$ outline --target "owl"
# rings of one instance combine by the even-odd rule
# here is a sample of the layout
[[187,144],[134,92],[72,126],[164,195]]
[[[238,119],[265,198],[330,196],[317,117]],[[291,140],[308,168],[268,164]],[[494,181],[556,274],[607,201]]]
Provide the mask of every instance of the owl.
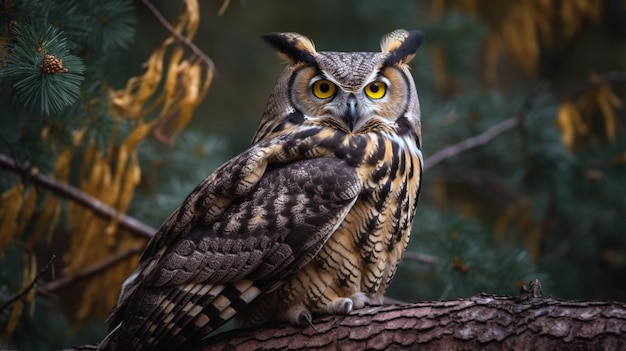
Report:
[[214,330],[235,316],[244,323],[285,322],[306,326],[313,325],[315,316],[346,313],[370,305],[379,305],[407,246],[418,199],[423,163],[418,95],[408,65],[424,38],[419,31],[397,30],[383,37],[380,52],[317,52],[311,40],[297,33],[272,33],[263,37],[288,63],[275,86],[250,147],[224,164],[200,183],[161,227],[145,249],[138,268],[123,284],[118,303],[110,318],[110,332],[100,345],[100,350],[162,350],[183,349],[197,344]]

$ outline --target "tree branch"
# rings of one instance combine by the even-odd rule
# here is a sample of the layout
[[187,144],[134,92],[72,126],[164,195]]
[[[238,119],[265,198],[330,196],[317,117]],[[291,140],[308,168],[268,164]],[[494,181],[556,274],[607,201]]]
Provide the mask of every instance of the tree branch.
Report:
[[432,265],[437,263],[440,259],[438,257],[422,253],[407,251],[403,255],[402,259],[405,260],[409,260],[418,262]]
[[507,131],[512,129],[522,124],[524,119],[534,106],[535,101],[541,92],[547,88],[546,83],[539,81],[532,89],[525,99],[518,113],[514,116],[508,118],[491,127],[478,135],[468,138],[457,143],[444,148],[430,155],[425,161],[424,171],[447,159],[466,151],[488,143],[496,137]]
[[517,115],[506,119],[493,126],[480,134],[469,138],[457,143],[444,148],[430,155],[425,161],[424,171],[445,160],[468,150],[487,143],[499,135],[518,126],[521,122],[521,118]]
[[201,351],[224,350],[267,350],[290,349],[325,350],[406,350],[410,349],[439,350],[466,350],[470,349],[491,350],[559,350],[566,349],[589,350],[595,349],[616,350],[626,345],[626,304],[614,302],[560,300],[551,298],[524,296],[516,297],[482,294],[464,299],[367,308],[355,311],[346,316],[332,316],[316,319],[314,328],[285,325],[267,325],[258,329],[233,330],[208,339],[208,345],[203,347]]
[[89,278],[99,273],[125,259],[135,254],[140,253],[144,249],[144,245],[137,245],[125,251],[116,253],[101,261],[77,272],[73,274],[64,276],[55,280],[49,282],[39,288],[43,293],[48,294],[54,293],[64,288]]
[[224,14],[230,3],[230,0],[224,0],[219,10],[218,11],[218,16],[222,16]]
[[161,14],[155,6],[148,0],[140,0],[153,15],[157,20],[175,39],[183,44],[192,51],[194,55],[202,60],[206,65],[210,71],[215,71],[215,66],[213,62],[207,55],[185,36],[178,32],[176,30]]
[[[626,304],[608,301],[576,301],[556,299],[542,296],[540,284],[536,280],[521,290],[520,296],[503,296],[483,294],[463,299],[370,307],[354,311],[345,316],[335,315],[315,319],[313,327],[270,323],[253,328],[231,330],[214,336],[204,341],[204,346],[198,346],[197,351],[230,350],[352,350],[566,350],[617,350],[626,345]],[[66,350],[71,351],[96,350],[98,345],[88,345]]]
[[119,226],[128,230],[133,234],[149,238],[151,238],[157,230],[149,226],[128,215],[119,213],[118,211],[99,200],[85,193],[80,190],[46,175],[38,173],[31,173],[22,167],[16,162],[6,155],[0,154],[0,167],[18,174],[28,180],[53,192],[58,195],[69,199],[85,207],[90,209],[96,214],[106,219],[117,218]]
[[[539,94],[547,89],[546,83],[541,81],[534,86],[517,114],[504,120],[479,134],[444,148],[430,155],[425,161],[424,170],[430,169],[441,162],[458,154],[485,144],[489,142],[501,134],[522,124],[525,117],[532,109],[535,101]],[[626,81],[626,72],[620,71],[612,71],[602,74],[596,74],[591,76],[589,81],[577,86],[573,89],[558,99],[572,98],[589,89],[589,87],[612,82],[622,82]]]
[[52,255],[48,263],[43,267],[29,284],[29,285],[25,287],[22,291],[10,299],[3,303],[0,307],[0,312],[9,307],[17,301],[24,297],[36,284],[37,282],[43,275],[51,266],[56,256]]

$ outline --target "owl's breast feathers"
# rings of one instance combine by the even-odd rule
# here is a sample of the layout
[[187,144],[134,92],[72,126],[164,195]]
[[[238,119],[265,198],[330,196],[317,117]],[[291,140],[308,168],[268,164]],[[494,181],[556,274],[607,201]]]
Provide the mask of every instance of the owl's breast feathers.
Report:
[[[407,246],[418,197],[423,163],[417,137],[410,128],[404,129],[400,126],[401,130],[353,135],[343,135],[342,142],[333,146],[334,156],[343,161],[347,167],[353,168],[358,175],[362,190],[349,212],[313,260],[284,284],[282,288],[262,297],[270,302],[275,299],[277,303],[266,303],[274,308],[269,310],[261,304],[256,304],[265,316],[280,315],[281,306],[302,304],[314,315],[342,312],[333,303],[349,296],[358,309],[364,304],[380,304],[385,291]],[[287,314],[283,318],[293,320],[297,318]],[[366,299],[360,298],[358,294],[366,294]],[[329,144],[334,138],[324,138]]]

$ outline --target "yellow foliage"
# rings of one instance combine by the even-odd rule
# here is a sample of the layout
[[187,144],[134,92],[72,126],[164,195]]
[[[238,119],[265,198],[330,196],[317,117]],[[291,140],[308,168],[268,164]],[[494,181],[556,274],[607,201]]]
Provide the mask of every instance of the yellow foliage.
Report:
[[534,72],[538,63],[539,55],[539,44],[537,40],[537,33],[536,18],[541,17],[535,11],[534,3],[530,1],[520,1],[510,13],[508,20],[503,22],[506,24],[502,26],[500,35],[505,46],[523,69],[528,72]]
[[613,247],[609,248],[605,248],[601,250],[600,255],[601,260],[606,263],[610,264],[613,266],[622,266],[626,265],[626,252],[618,247]]
[[45,232],[46,237],[51,238],[52,233],[58,222],[61,211],[60,201],[58,197],[54,196],[48,196],[41,211],[38,216],[36,228],[33,233],[28,242],[26,247],[30,247],[34,246],[41,236]]
[[[189,55],[183,45],[191,42],[198,29],[200,14],[197,0],[183,0],[184,8],[172,24],[173,29],[177,34],[168,36],[151,54],[145,65],[145,71],[142,75],[131,78],[123,89],[109,91],[111,104],[110,111],[116,122],[108,147],[104,151],[80,129],[74,130],[74,145],[86,145],[80,160],[80,168],[75,176],[78,180],[77,188],[115,209],[121,215],[127,211],[141,177],[137,151],[141,141],[153,133],[163,142],[172,144],[180,132],[189,122],[195,109],[206,95],[213,77],[213,66],[200,58],[196,53]],[[118,218],[103,218],[81,204],[68,200],[68,223],[72,231],[69,249],[64,256],[64,273],[71,274],[102,262],[113,254],[145,245],[145,239],[133,236],[118,227]],[[27,244],[32,245],[43,235],[50,236],[60,218],[61,202],[57,196],[50,195],[46,198],[39,199],[35,187],[26,188],[19,180],[14,186],[0,195],[3,204],[0,208],[0,253],[13,240],[21,236],[29,223],[34,230]],[[126,277],[136,268],[138,255],[120,262],[90,280],[84,291],[84,297],[77,313],[78,319],[96,315],[105,316],[115,303],[120,286]],[[52,177],[63,182],[69,182],[71,165],[76,160],[75,147],[66,147],[59,152]],[[119,137],[117,133],[122,122],[128,123],[132,123],[132,130],[118,146],[114,141]],[[28,296],[26,300],[19,300],[12,309],[11,322],[17,323]],[[35,266],[24,265],[32,270],[24,271],[24,282],[29,280]],[[147,119],[153,111],[158,111],[157,117]],[[46,129],[42,134],[42,138],[49,137]],[[36,212],[37,222],[32,221]],[[229,4],[225,0],[223,10]]]
[[583,121],[580,113],[576,106],[571,101],[560,104],[557,115],[557,124],[561,131],[561,135],[563,143],[568,150],[573,150],[575,139],[577,135],[583,135],[588,133],[588,129],[586,125]]
[[430,12],[430,17],[436,19],[440,19],[443,14],[445,7],[445,0],[433,0],[431,1]]
[[8,324],[6,328],[5,333],[7,337],[13,334],[14,331],[18,324],[20,318],[22,314],[23,306],[23,302],[22,300],[18,300],[12,306]]
[[587,19],[596,22],[600,20],[602,7],[602,3],[600,1],[590,0],[573,0],[569,1],[563,1],[560,5],[560,17],[563,27],[563,31],[566,37],[569,38],[576,34],[576,33],[583,25]]
[[3,252],[7,245],[13,240],[21,235],[24,231],[36,208],[37,192],[35,188],[30,186],[26,191],[21,181],[18,181],[13,187],[5,191],[0,198],[3,205],[0,208],[0,253]]
[[432,184],[430,191],[433,197],[433,201],[436,206],[440,208],[444,208],[448,206],[448,200],[449,198],[445,182],[441,181],[435,180]]
[[497,36],[491,36],[487,38],[485,45],[485,80],[488,82],[495,82],[497,78],[497,69],[499,61],[500,61],[503,49],[503,44],[501,38]]
[[[18,299],[13,303],[7,327],[6,328],[5,333],[8,337],[14,332],[16,327],[23,312],[24,304],[25,302],[29,302],[31,306],[31,314],[32,312],[36,289],[30,289],[23,298]],[[24,262],[23,267],[23,278],[22,285],[19,290],[19,294],[22,294],[36,278],[37,274],[37,270],[36,257],[24,252],[23,257]]]
[[[604,130],[607,140],[611,142],[615,140],[618,128],[619,120],[614,111],[623,107],[623,103],[615,94],[607,83],[603,82],[595,82],[596,87],[588,91],[577,99],[575,102],[568,101],[561,104],[557,114],[557,124],[561,132],[561,137],[564,145],[570,151],[574,150],[577,141],[582,137],[588,137],[592,135],[591,127],[595,118],[601,117]],[[592,81],[598,81],[599,77],[592,77]]]
[[[76,319],[83,320],[88,317],[98,316],[105,317],[110,313],[111,307],[115,305],[120,287],[128,276],[138,265],[139,253],[127,259],[117,262],[115,265],[108,267],[104,274],[98,274],[91,279],[83,292],[81,300],[81,304],[76,312]],[[127,233],[122,230],[116,243],[116,251],[123,252],[136,246],[138,241]],[[104,255],[95,260],[99,262],[104,260],[110,256],[110,252],[108,255]]]
[[[502,2],[498,6],[504,9],[504,15],[489,19],[489,15],[492,10],[492,6],[476,0],[460,0],[449,4],[460,7],[465,12],[473,16],[481,16],[491,23],[492,29],[485,43],[484,77],[487,83],[494,83],[498,76],[499,61],[507,54],[511,56],[524,72],[531,74],[536,72],[543,48],[552,48],[556,39],[563,39],[567,40],[573,38],[585,23],[591,22],[598,23],[601,19],[603,5],[601,1],[589,0],[554,1],[550,0],[522,0]],[[448,92],[453,83],[447,73],[445,52],[432,51],[437,86],[440,91]],[[436,20],[443,15],[446,4],[446,0],[431,0],[430,16]]]
[[466,12],[472,15],[474,15],[478,12],[479,2],[481,0],[459,0],[460,5],[464,8]]
[[464,262],[457,256],[455,256],[452,261],[453,268],[461,272],[466,273],[470,270],[470,266]]
[[[567,40],[573,37],[582,27],[586,22],[597,22],[601,19],[602,9],[602,2],[594,0],[555,1],[549,0],[524,0],[510,3],[507,14],[498,23],[487,40],[486,51],[486,68],[485,76],[488,82],[495,81],[498,62],[502,56],[502,52],[508,52],[526,73],[532,73],[536,71],[540,57],[542,45],[549,48],[553,46],[555,38],[562,37]],[[474,5],[463,5],[470,14],[476,12]],[[561,28],[559,32],[554,31]]]
[[165,86],[171,86],[171,95],[167,94],[165,105],[161,112],[158,124],[155,128],[155,136],[164,143],[172,144],[179,133],[188,123],[192,116],[193,111],[204,98],[212,80],[213,72],[205,69],[204,65],[199,61],[185,60],[177,68],[177,75],[167,82]]
[[618,120],[613,109],[623,108],[623,102],[615,95],[608,84],[602,84],[598,89],[596,93],[596,101],[604,120],[604,125],[607,138],[610,141],[615,141]]
[[[138,160],[137,150],[141,141],[154,132],[159,139],[169,144],[173,143],[178,134],[189,122],[195,109],[205,96],[213,76],[213,67],[209,67],[195,55],[185,59],[185,49],[173,35],[165,39],[152,53],[146,64],[146,70],[143,75],[129,79],[124,89],[109,92],[112,112],[117,116],[135,121],[135,126],[118,147],[110,147],[104,153],[92,143],[84,155],[80,172],[80,189],[117,210],[121,214],[126,212],[142,175]],[[118,227],[118,218],[107,219],[97,216],[91,211],[76,204],[70,204],[69,219],[75,233],[72,237],[66,263],[65,273],[73,273],[104,260],[114,253],[145,244],[145,239],[132,236]],[[77,312],[78,320],[93,315],[105,316],[116,301],[119,287],[136,266],[138,258],[136,254],[132,259],[122,261],[90,280],[84,292],[82,302]],[[196,0],[185,0],[183,10],[173,23],[173,29],[190,41],[196,33],[199,22],[199,8]],[[147,122],[146,117],[155,110],[160,111],[157,117]]]
[[[95,146],[91,146],[84,157],[81,190],[93,196],[122,213],[128,209],[135,189],[140,180],[140,170],[136,151],[139,144],[150,132],[155,122],[141,123],[128,135],[119,148],[109,150],[104,156]],[[69,253],[66,260],[66,273],[73,273],[104,260],[113,253],[123,251],[129,247],[145,243],[144,239],[140,239],[129,235],[118,228],[117,218],[107,219],[97,216],[91,211],[79,205],[70,203],[69,220],[75,232],[81,235],[72,235]],[[93,314],[104,315],[115,302],[119,287],[137,263],[130,264],[126,261],[111,268],[91,280],[84,293],[83,305],[78,310],[77,317],[81,319]]]
[[541,252],[540,247],[543,231],[540,223],[535,222],[533,214],[533,204],[529,198],[522,198],[509,206],[502,215],[496,222],[494,228],[494,236],[499,239],[503,239],[509,227],[517,227],[522,234],[525,246],[531,255],[536,259],[540,257]]
[[23,186],[21,182],[18,182],[11,188],[7,190],[1,195],[0,199],[3,205],[0,208],[0,252],[4,250],[8,244],[11,241],[21,233],[16,231],[18,218],[23,202]]
[[452,88],[452,81],[449,76],[447,68],[447,59],[444,51],[440,45],[434,45],[429,48],[432,57],[435,82],[436,87],[438,92],[445,94],[451,92]]
[[[158,48],[154,51],[146,64],[147,70],[142,76],[131,78],[124,89],[110,92],[113,111],[124,117],[137,120],[143,119],[148,113],[160,109],[158,123],[155,129],[155,135],[162,141],[168,144],[172,144],[179,133],[189,122],[193,111],[202,100],[207,92],[213,77],[212,67],[207,67],[196,55],[183,60],[184,47],[171,36],[164,40]],[[172,26],[178,33],[185,34],[187,39],[191,40],[197,31],[199,20],[199,12],[197,0],[186,0],[184,9]],[[162,83],[162,90],[158,96],[155,95]],[[171,53],[167,53],[171,47]]]

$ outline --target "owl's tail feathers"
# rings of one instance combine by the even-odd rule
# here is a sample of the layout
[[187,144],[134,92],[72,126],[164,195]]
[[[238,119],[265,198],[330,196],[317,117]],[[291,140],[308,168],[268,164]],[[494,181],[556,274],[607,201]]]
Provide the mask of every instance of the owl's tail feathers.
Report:
[[184,345],[192,345],[202,339],[206,338],[209,334],[234,316],[253,300],[262,292],[251,280],[244,279],[230,284],[218,284],[195,291],[185,296],[176,297],[177,300],[183,298],[171,312],[169,316],[165,316],[162,322],[157,324],[156,328],[151,333],[152,338],[160,339],[159,347],[170,349]]
[[118,340],[119,338],[119,331],[122,327],[122,323],[119,323],[116,327],[111,330],[100,343],[96,351],[113,351],[116,349]]

